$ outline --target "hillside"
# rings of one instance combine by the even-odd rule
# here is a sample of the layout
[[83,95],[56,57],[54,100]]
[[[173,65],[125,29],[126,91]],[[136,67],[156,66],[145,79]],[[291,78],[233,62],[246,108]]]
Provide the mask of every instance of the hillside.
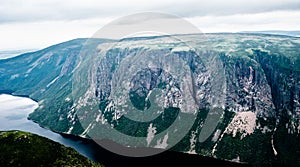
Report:
[[[77,39],[53,46],[36,52],[28,53],[10,59],[0,60],[0,90],[3,92],[27,96],[38,101],[39,107],[28,117],[42,126],[58,132],[72,134],[87,138],[106,138],[128,146],[140,146],[167,149],[193,154],[198,154],[216,158],[262,166],[280,165],[299,166],[300,160],[300,38],[276,35],[252,34],[236,34],[208,34],[204,36],[196,34],[187,35],[135,38],[130,38],[119,41],[114,41],[102,39]],[[176,132],[180,127],[185,134]],[[116,130],[117,134],[112,134],[112,129]]]
[[76,152],[74,149],[67,147],[43,137],[33,134],[27,132],[17,131],[0,131],[0,162],[1,166],[55,166],[59,167],[64,166],[92,166],[98,167],[103,166],[97,163],[93,162],[89,160],[85,157]]

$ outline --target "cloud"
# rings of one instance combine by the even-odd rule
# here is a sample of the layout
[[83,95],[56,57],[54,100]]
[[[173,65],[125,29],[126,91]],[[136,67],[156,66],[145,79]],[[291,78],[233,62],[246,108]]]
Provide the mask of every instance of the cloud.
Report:
[[300,16],[300,11],[274,11],[270,12],[261,13],[245,14],[240,14],[220,16],[200,16],[188,18],[186,19],[198,27],[202,31],[207,33],[210,32],[229,32],[250,31],[273,30],[285,30],[290,31],[295,30],[299,30]]
[[224,1],[214,0],[208,0],[206,1],[194,1],[190,3],[185,4],[181,2],[177,4],[162,7],[171,12],[173,12],[177,14],[181,15],[185,17],[206,16],[223,16],[241,14],[245,14],[262,13],[276,11],[294,11],[300,9],[300,0],[247,0],[249,1],[241,0],[228,0]]
[[[124,16],[141,12],[158,12],[167,13],[181,17],[189,21],[198,27],[202,32],[231,32],[261,30],[299,30],[300,16],[300,0],[195,0],[187,0],[183,1],[167,0],[154,0],[148,1],[130,0],[126,1],[122,0],[111,0],[107,1],[95,0],[9,0],[2,0],[0,3],[0,50],[13,49],[43,48],[50,45],[80,37],[90,37],[100,28],[114,20]],[[120,26],[124,26],[145,20],[158,18],[146,17],[148,18],[137,18],[137,20],[127,20],[120,23]]]
[[41,49],[58,43],[77,38],[86,38],[90,37],[102,26],[108,23],[112,18],[106,19],[93,19],[74,21],[56,21],[30,22],[18,22],[0,25],[0,50],[9,50],[32,49]]
[[147,1],[142,3],[138,0],[131,0],[127,1],[117,0],[104,1],[94,0],[63,0],[65,1],[57,0],[10,0],[8,1],[0,1],[0,23],[13,22],[33,22],[37,21],[62,20],[66,21],[104,17],[118,17],[139,12],[150,11],[165,12],[183,17],[208,16],[219,16],[239,14],[257,13],[261,13],[273,11],[281,11],[300,10],[300,0],[251,0],[247,1],[235,0],[208,0],[203,1],[195,0],[175,1],[169,0],[155,0]]

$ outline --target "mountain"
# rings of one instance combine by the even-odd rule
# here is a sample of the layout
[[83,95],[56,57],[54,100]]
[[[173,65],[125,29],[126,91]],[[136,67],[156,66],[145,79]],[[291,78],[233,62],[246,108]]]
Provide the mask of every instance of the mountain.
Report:
[[19,131],[0,131],[0,161],[1,165],[6,166],[92,166],[98,167],[103,166],[97,163],[91,161],[81,155],[71,148],[66,147],[60,144],[43,137],[33,134],[27,132]]
[[258,34],[265,34],[278,35],[282,35],[296,37],[300,37],[300,31],[290,31],[274,30],[267,30],[265,31],[242,31],[239,33],[243,33]]
[[[300,158],[300,39],[295,37],[273,35],[236,33],[232,34],[197,34],[135,38],[129,38],[118,41],[103,39],[77,39],[59,44],[36,52],[23,54],[10,59],[0,60],[0,92],[11,93],[15,95],[27,96],[38,101],[39,107],[28,117],[42,126],[58,132],[72,134],[87,138],[108,138],[128,146],[140,145],[149,147],[167,149],[192,154],[199,154],[220,159],[247,163],[258,166],[300,166]],[[112,134],[112,128],[124,135]]]
[[23,53],[31,52],[39,49],[25,49],[23,50],[0,50],[0,59],[5,59],[17,56]]

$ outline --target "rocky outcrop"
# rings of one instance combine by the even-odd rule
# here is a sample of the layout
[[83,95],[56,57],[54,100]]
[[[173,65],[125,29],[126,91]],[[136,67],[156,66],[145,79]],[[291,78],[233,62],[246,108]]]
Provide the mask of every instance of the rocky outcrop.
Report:
[[[6,60],[0,60],[0,90],[12,92],[17,95],[27,95],[39,101],[39,108],[28,117],[43,126],[56,131],[88,137],[90,133],[96,132],[96,129],[107,125],[130,136],[145,138],[140,142],[147,146],[165,148],[183,152],[200,154],[215,157],[222,159],[246,162],[257,165],[284,164],[291,162],[299,162],[299,148],[297,144],[299,140],[300,126],[300,90],[299,69],[300,65],[299,50],[300,38],[266,35],[224,34],[208,34],[205,39],[196,35],[181,35],[182,41],[172,40],[168,37],[126,39],[118,42],[99,39],[90,40],[89,46],[83,44],[84,39],[71,41],[36,52],[30,53]],[[176,136],[176,126],[172,126],[179,116],[187,115],[194,116],[190,124],[180,120],[178,125],[186,125],[189,130],[176,145],[170,144]],[[295,144],[294,148],[291,153],[285,149]],[[105,131],[97,135],[104,136],[109,133]],[[133,119],[126,119],[125,115],[129,117]],[[126,141],[127,137],[120,140]]]

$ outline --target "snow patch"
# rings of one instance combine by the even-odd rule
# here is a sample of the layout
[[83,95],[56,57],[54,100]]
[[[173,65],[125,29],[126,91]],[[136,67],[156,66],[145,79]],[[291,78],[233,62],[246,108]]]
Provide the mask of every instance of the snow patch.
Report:
[[59,76],[58,76],[54,79],[48,84],[47,85],[46,87],[48,88],[49,87],[56,82],[59,78]]
[[89,131],[92,127],[92,123],[90,123],[83,133],[79,136],[84,137],[85,137],[85,136]]
[[171,52],[175,52],[186,51],[187,52],[191,50],[191,48],[186,46],[180,46],[182,47],[177,47],[173,48]]
[[215,150],[216,152],[217,143],[216,143],[213,148],[211,153],[214,157]]
[[264,134],[268,132],[272,132],[272,130],[268,127],[267,126],[261,127],[262,126],[258,123],[257,127],[256,128],[256,129],[260,129],[263,134],[264,132]]
[[218,128],[214,134],[214,135],[212,139],[213,142],[216,142],[218,139],[221,133],[221,130],[219,129]]
[[19,74],[15,74],[11,76],[10,79],[11,80],[12,80],[19,77]]
[[68,131],[67,134],[71,134],[72,131],[74,127],[72,126],[71,126]]
[[96,122],[99,122],[101,119],[101,115],[103,114],[99,113],[101,114],[98,114],[96,118]]
[[156,132],[156,127],[153,127],[153,124],[151,123],[147,131],[148,132],[146,140],[147,142],[147,146],[149,146],[149,145],[153,139],[155,134],[157,131]]
[[274,146],[273,139],[273,137],[271,141],[273,151],[275,156],[278,154]]
[[164,136],[163,140],[159,139],[157,142],[157,145],[153,148],[157,148],[166,149],[168,145],[167,143],[168,137],[168,133]]
[[195,148],[196,140],[196,134],[198,130],[198,128],[196,132],[194,131],[193,130],[192,135],[190,139],[190,150],[186,153],[192,154],[196,154]]
[[[272,134],[271,142],[272,148],[275,156],[278,154],[274,146],[274,141],[273,140],[274,136]],[[275,128],[274,130],[274,134],[276,132],[277,128]]]
[[234,159],[231,160],[234,162],[240,162],[240,157],[238,156]]

